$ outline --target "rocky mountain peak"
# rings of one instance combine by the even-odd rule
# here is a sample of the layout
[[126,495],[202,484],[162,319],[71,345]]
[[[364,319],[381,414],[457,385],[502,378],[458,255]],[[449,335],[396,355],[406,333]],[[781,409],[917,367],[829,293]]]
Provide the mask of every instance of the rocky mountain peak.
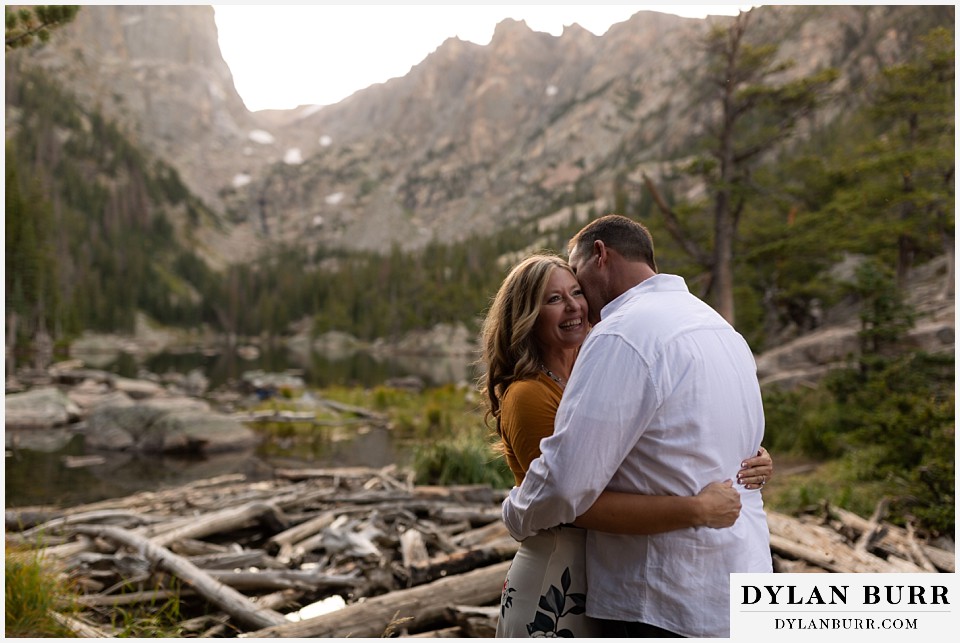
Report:
[[573,23],[564,26],[560,38],[562,42],[585,43],[592,42],[601,36],[595,35],[591,32],[577,23]]
[[[583,208],[610,208],[618,173],[671,162],[703,130],[706,108],[692,97],[695,89],[682,79],[701,66],[697,46],[708,29],[733,18],[718,15],[703,21],[643,10],[597,37],[577,24],[568,25],[559,37],[533,30],[522,20],[507,19],[498,24],[490,44],[483,46],[450,37],[406,75],[363,89],[334,105],[250,113],[236,92],[230,71],[219,52],[213,9],[208,6],[166,5],[88,6],[33,57],[90,105],[122,124],[136,142],[177,168],[184,182],[218,212],[230,215],[223,232],[204,241],[213,253],[241,262],[272,243],[385,251],[396,243],[410,249],[491,232],[518,220],[568,218],[564,210],[550,211],[554,204],[576,199]],[[780,43],[784,56],[802,61],[801,73],[829,64],[844,70],[840,86],[852,87],[897,55],[906,28],[919,32],[921,23],[952,22],[952,7],[873,6],[861,7],[762,6],[755,11],[761,38]]]
[[496,47],[507,41],[521,39],[534,32],[529,27],[524,20],[518,20],[511,18],[506,18],[496,25],[492,39],[490,44]]
[[238,150],[260,124],[244,105],[235,88],[231,72],[220,52],[212,6],[160,5],[84,6],[69,27],[54,31],[50,44],[31,53],[33,61],[61,79],[82,101],[119,123],[132,138],[177,167],[185,183],[214,209],[220,208],[219,189],[246,165]]

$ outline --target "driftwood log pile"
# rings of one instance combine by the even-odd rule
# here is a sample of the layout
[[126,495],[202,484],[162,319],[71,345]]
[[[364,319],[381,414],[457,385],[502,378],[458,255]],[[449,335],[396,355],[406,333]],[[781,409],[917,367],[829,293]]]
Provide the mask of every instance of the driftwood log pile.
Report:
[[[504,575],[517,546],[500,522],[500,506],[505,492],[481,486],[435,487],[413,485],[410,475],[394,469],[279,470],[268,480],[248,480],[238,474],[66,509],[26,508],[6,511],[7,542],[38,550],[46,561],[81,588],[81,611],[56,616],[63,625],[82,637],[112,637],[110,612],[135,603],[179,602],[181,637],[406,637],[437,638],[491,637],[494,633]],[[817,513],[796,517],[770,513],[771,547],[777,572],[955,572],[953,553],[919,542],[911,532],[880,521],[881,511],[869,520],[826,506]]]

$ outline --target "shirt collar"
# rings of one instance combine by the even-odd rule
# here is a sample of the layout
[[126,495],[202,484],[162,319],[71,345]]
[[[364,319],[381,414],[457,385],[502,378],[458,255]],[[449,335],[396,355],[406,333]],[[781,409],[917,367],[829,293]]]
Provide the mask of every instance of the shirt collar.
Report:
[[601,311],[601,321],[614,313],[628,302],[644,294],[655,292],[688,292],[688,289],[682,277],[668,274],[656,274],[626,291],[603,307]]

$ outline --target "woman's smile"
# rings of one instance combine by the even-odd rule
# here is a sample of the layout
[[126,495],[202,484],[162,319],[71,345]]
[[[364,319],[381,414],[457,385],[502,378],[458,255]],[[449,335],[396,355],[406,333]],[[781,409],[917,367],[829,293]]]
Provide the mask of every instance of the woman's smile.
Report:
[[588,307],[578,281],[570,271],[561,269],[554,269],[548,279],[536,324],[536,333],[540,346],[547,352],[558,350],[564,351],[578,348],[586,336]]

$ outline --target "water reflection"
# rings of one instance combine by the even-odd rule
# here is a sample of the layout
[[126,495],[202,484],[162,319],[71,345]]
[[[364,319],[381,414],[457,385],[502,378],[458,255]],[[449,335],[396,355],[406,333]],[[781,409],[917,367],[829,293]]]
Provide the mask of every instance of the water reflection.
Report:
[[[5,504],[8,508],[41,505],[70,506],[129,495],[140,491],[161,489],[226,474],[241,473],[253,480],[269,476],[274,468],[365,466],[380,468],[394,463],[406,464],[409,455],[393,439],[390,431],[383,427],[346,428],[340,427],[320,427],[304,439],[266,437],[258,448],[190,457],[128,453],[85,449],[82,435],[75,433],[63,448],[38,450],[16,442],[8,442],[5,466]],[[94,465],[74,468],[69,465],[70,458],[97,455]]]
[[[183,484],[194,480],[242,471],[254,455],[253,450],[218,455],[210,458],[196,459],[138,455],[121,452],[85,450],[82,435],[75,435],[66,447],[57,451],[45,452],[22,448],[8,449],[5,465],[5,503],[7,507],[49,504],[68,506],[124,496],[140,491]],[[64,458],[81,456],[98,454],[102,459],[100,464],[84,467],[70,468]]]

